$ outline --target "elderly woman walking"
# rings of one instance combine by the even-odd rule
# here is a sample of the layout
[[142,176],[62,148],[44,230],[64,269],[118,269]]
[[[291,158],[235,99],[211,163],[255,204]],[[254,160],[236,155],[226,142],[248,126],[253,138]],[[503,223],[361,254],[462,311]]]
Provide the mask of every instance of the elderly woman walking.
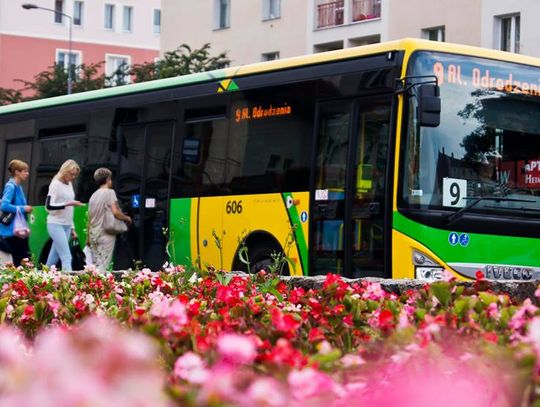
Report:
[[119,206],[115,192],[112,188],[112,172],[106,168],[98,168],[94,174],[94,179],[99,187],[90,198],[88,206],[89,216],[89,224],[88,239],[93,261],[96,267],[100,271],[106,271],[112,259],[116,238],[116,234],[108,233],[105,229],[105,218],[112,215],[116,219],[131,224],[131,218],[123,213]]
[[47,229],[53,243],[46,263],[49,267],[56,264],[59,258],[62,263],[62,270],[67,271],[72,271],[72,257],[69,244],[70,234],[73,239],[77,238],[73,222],[74,211],[73,207],[82,205],[81,202],[74,200],[75,195],[72,183],[80,172],[80,166],[73,160],[69,159],[63,163],[60,169],[51,182],[46,200],[46,208],[48,212],[47,221]]

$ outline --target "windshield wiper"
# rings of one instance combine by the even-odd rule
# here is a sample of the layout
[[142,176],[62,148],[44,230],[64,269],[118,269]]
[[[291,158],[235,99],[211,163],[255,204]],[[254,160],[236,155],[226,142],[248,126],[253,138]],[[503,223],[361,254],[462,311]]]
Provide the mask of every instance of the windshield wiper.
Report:
[[450,225],[454,223],[459,219],[467,212],[472,208],[482,201],[510,202],[537,202],[534,200],[521,199],[515,198],[511,198],[491,196],[484,196],[480,197],[466,197],[462,199],[471,199],[472,201],[462,208],[456,212],[447,217],[447,225]]

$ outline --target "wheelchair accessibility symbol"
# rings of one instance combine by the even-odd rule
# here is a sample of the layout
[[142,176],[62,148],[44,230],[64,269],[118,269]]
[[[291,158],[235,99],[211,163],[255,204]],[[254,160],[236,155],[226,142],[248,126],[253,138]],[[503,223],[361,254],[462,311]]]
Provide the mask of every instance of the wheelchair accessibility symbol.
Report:
[[134,195],[132,195],[131,200],[131,207],[134,208],[139,208],[140,206],[140,195],[138,194]]

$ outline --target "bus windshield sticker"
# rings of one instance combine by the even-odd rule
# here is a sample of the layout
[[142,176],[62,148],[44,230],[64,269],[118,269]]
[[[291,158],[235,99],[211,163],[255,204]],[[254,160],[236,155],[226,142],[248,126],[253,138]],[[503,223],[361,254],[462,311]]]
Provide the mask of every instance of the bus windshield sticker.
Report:
[[200,147],[200,140],[194,139],[184,139],[182,155],[184,162],[194,164],[199,163]]
[[421,189],[412,189],[411,192],[411,196],[421,196],[419,197],[423,196],[423,190]]
[[315,200],[318,201],[323,201],[328,200],[329,191],[326,189],[317,189],[315,192]]
[[451,178],[444,177],[443,180],[443,206],[450,207],[465,207],[466,203],[467,191],[467,180],[463,179]]
[[145,201],[145,208],[155,208],[155,198],[146,198]]

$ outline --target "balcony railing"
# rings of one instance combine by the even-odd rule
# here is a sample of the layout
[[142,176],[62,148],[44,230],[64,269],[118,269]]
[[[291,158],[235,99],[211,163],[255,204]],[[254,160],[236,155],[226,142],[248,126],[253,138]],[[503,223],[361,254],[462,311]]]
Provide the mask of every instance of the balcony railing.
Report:
[[325,2],[317,5],[317,28],[322,28],[336,26],[344,24],[344,0],[337,0],[335,1]]
[[[315,22],[316,28],[324,28],[338,26],[349,23],[380,18],[381,14],[381,0],[316,0],[316,20]],[[348,17],[346,17],[345,8],[350,12]]]
[[352,21],[354,22],[373,19],[376,18],[380,18],[381,14],[381,0],[352,0]]

